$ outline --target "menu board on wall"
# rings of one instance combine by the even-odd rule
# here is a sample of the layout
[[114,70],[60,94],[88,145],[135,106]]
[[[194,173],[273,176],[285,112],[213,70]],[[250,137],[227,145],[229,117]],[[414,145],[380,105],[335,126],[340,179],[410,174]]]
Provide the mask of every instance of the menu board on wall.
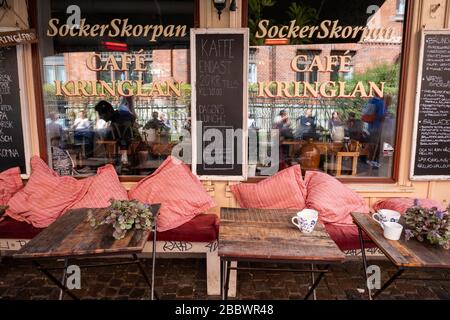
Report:
[[17,47],[0,48],[0,172],[15,167],[20,167],[23,174],[26,174],[26,160],[24,144],[22,121],[20,96],[18,68],[17,51]]
[[247,121],[248,98],[247,94],[248,64],[248,29],[195,29],[191,31],[192,107],[193,130],[192,134],[193,144],[193,172],[205,180],[244,180],[247,176]]
[[417,87],[413,151],[412,155],[411,180],[450,180],[450,30],[441,30],[439,31],[423,31],[419,65],[418,83]]

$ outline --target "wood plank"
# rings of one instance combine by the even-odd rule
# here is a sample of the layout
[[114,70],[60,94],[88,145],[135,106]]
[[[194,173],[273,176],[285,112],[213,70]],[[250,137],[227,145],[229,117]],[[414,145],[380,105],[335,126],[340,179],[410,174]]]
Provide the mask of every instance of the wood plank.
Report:
[[[129,231],[124,239],[119,240],[113,239],[113,227],[110,225],[103,225],[96,229],[92,228],[87,220],[89,210],[92,210],[94,215],[99,217],[104,213],[105,209],[79,209],[68,212],[43,231],[13,256],[16,258],[21,258],[25,259],[32,258],[44,258],[75,257],[101,255],[136,253],[142,252],[152,230],[133,230]],[[161,205],[154,205],[151,210],[157,214]]]
[[222,208],[219,238],[219,256],[230,259],[268,260],[301,262],[321,262],[338,263],[343,261],[345,257],[327,233],[323,224],[318,222],[314,231],[309,234],[301,233],[296,226],[292,224],[291,219],[299,211],[288,209],[271,209],[267,210],[253,209]]
[[409,268],[444,269],[450,269],[450,251],[430,244],[426,242],[422,243],[414,239],[406,241],[403,234],[399,241],[394,241],[384,238],[381,226],[368,215],[359,213],[352,213],[352,216],[355,222],[383,252],[397,267]]

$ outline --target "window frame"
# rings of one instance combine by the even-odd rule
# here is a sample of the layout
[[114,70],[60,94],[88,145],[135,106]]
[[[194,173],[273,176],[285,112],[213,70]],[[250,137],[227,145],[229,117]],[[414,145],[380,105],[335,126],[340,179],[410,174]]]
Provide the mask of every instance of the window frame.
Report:
[[[39,156],[48,164],[49,157],[47,145],[47,137],[45,121],[46,121],[43,88],[44,83],[42,59],[39,48],[39,43],[33,43],[31,46],[31,54],[33,70],[33,75],[34,91],[36,107],[36,122],[39,145]],[[28,8],[28,12],[30,24],[30,27],[37,30],[39,26],[38,15],[39,0],[29,0]],[[194,15],[193,20],[195,29],[200,27],[200,0],[194,0]],[[132,183],[141,181],[146,176],[119,176],[120,181]],[[74,177],[81,180],[84,177]]]
[[[404,121],[405,105],[407,94],[406,82],[401,80],[407,79],[408,73],[407,62],[410,56],[410,46],[412,39],[412,31],[413,9],[417,0],[412,0],[408,1],[405,1],[405,13],[403,21],[403,35],[401,59],[401,64],[399,86],[399,94],[397,110],[395,144],[395,148],[393,156],[393,166],[391,178],[381,177],[353,178],[336,178],[340,181],[347,184],[393,184],[398,183],[400,176],[400,162],[402,143],[402,132]],[[248,27],[248,0],[242,0],[243,13],[242,20],[242,27]],[[258,182],[266,179],[269,177],[254,177],[249,178],[248,182]]]

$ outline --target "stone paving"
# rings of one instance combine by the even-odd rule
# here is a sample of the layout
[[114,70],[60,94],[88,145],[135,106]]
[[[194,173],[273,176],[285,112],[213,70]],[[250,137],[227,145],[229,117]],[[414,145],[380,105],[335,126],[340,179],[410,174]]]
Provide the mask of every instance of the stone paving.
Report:
[[[82,269],[82,290],[76,290],[76,294],[84,299],[112,299],[131,300],[148,299],[149,291],[136,266],[114,266],[100,269]],[[162,299],[219,299],[219,297],[208,297],[206,293],[206,265],[204,259],[159,259],[157,263],[156,289]],[[307,291],[310,275],[287,272],[268,272],[240,271],[238,277],[238,299],[301,299]],[[15,300],[38,300],[59,299],[59,290],[29,264],[6,258],[0,264],[0,299]],[[338,300],[348,299],[352,300],[365,299],[366,295],[360,293],[357,288],[362,288],[364,283],[361,271],[361,265],[359,261],[351,261],[338,266],[333,266],[330,273],[326,276],[317,289],[317,299]],[[450,299],[450,281],[422,281],[415,280],[397,282],[379,297],[385,299]],[[381,267],[383,282],[396,270],[384,259],[370,262]],[[413,274],[422,277],[431,277],[450,280],[450,272]],[[273,265],[259,264],[251,264],[260,267],[273,267]],[[151,266],[150,260],[145,260],[146,267],[150,270]],[[295,268],[300,266],[292,266],[280,265],[279,269],[288,267]]]

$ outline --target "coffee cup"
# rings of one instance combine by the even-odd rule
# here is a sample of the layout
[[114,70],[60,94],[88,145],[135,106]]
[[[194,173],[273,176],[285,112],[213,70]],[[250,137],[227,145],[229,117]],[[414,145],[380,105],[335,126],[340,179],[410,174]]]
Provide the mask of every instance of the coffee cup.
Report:
[[297,226],[300,230],[301,232],[306,233],[312,233],[318,221],[318,211],[311,209],[305,209],[305,210],[298,212],[296,216],[292,218],[292,223]]
[[401,216],[402,215],[398,212],[393,210],[385,209],[381,209],[377,211],[379,212],[373,214],[372,217],[375,221],[381,224],[381,223],[394,222],[398,222]]
[[381,225],[384,231],[384,237],[389,240],[398,241],[400,238],[403,230],[403,226],[400,224],[396,222],[382,222]]

